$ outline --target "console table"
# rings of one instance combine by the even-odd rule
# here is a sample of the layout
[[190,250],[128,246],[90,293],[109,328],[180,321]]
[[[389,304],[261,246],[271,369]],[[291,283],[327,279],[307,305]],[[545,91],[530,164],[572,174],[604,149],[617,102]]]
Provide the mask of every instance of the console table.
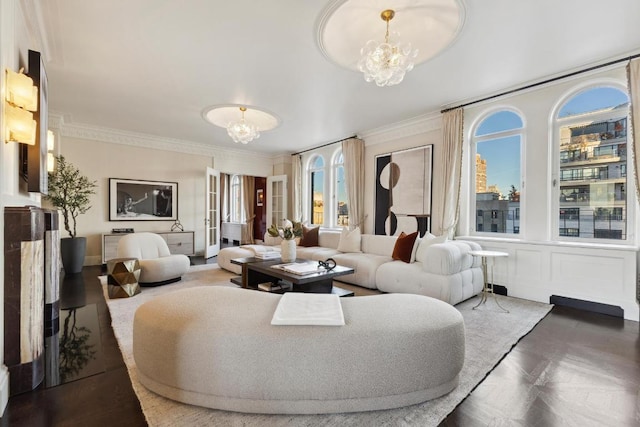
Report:
[[[172,231],[168,232],[154,232],[161,236],[167,243],[171,254],[181,254],[189,256],[195,255],[194,238],[194,231]],[[120,238],[129,233],[110,233],[102,235],[102,263],[104,264],[111,259],[117,258],[117,246]]]

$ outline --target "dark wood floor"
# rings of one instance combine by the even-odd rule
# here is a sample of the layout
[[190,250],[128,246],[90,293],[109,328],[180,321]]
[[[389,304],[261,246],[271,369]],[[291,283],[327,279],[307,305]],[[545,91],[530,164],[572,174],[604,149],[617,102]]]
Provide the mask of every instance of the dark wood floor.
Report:
[[[640,338],[638,323],[568,308],[555,307],[501,362],[487,378],[471,393],[441,425],[446,426],[477,426],[482,425],[507,426],[640,426]],[[64,280],[60,287],[63,292],[72,292],[80,286],[85,286],[87,304],[96,304],[100,323],[105,372],[48,389],[43,388],[10,398],[8,406],[0,421],[0,426],[145,426],[146,422],[130,383],[127,372],[110,325],[111,321],[97,277],[101,272],[100,267],[85,267],[81,274]],[[195,263],[204,263],[202,259],[194,259]]]

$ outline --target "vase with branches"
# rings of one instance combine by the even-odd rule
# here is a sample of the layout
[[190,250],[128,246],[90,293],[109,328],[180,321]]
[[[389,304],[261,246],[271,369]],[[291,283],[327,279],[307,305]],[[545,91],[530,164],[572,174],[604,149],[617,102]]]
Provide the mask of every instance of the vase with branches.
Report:
[[81,271],[84,260],[84,256],[86,249],[86,238],[77,238],[77,220],[78,216],[87,212],[91,207],[90,196],[95,195],[96,181],[92,181],[84,175],[72,164],[67,161],[63,155],[55,157],[56,163],[55,171],[48,173],[48,193],[45,198],[56,208],[62,212],[63,220],[65,229],[70,237],[66,239],[61,239],[61,254],[64,268],[66,273],[77,273]]

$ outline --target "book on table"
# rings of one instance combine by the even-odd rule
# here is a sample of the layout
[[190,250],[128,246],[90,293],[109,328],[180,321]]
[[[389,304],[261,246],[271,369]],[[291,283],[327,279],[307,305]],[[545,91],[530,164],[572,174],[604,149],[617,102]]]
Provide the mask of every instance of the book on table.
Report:
[[255,254],[255,258],[267,260],[268,259],[275,259],[280,257],[280,253],[276,251],[266,251],[262,252],[259,252]]
[[259,283],[258,285],[258,289],[263,291],[270,292],[280,291],[285,290],[290,288],[290,284],[281,282],[275,283],[269,282],[265,282],[263,283]]
[[313,263],[309,262],[310,263],[294,263],[282,265],[282,270],[291,273],[301,275],[305,275],[317,273],[319,271],[317,263]]

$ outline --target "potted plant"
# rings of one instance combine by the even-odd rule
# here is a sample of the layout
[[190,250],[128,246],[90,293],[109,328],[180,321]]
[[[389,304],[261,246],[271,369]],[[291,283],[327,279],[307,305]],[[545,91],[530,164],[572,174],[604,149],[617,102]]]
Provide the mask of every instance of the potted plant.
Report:
[[282,228],[278,228],[275,224],[272,224],[267,231],[270,236],[275,237],[279,237],[283,239],[281,243],[281,260],[284,262],[292,262],[296,260],[296,243],[294,239],[297,237],[301,237],[303,230],[301,222],[293,222],[284,218]]
[[48,173],[48,193],[46,197],[55,207],[62,211],[64,226],[70,237],[61,239],[61,253],[62,261],[65,272],[71,274],[78,273],[82,270],[86,249],[86,237],[77,237],[76,220],[79,215],[87,212],[91,207],[89,196],[95,194],[96,183],[84,175],[73,165],[67,162],[64,156],[56,156],[56,166],[54,171]]

